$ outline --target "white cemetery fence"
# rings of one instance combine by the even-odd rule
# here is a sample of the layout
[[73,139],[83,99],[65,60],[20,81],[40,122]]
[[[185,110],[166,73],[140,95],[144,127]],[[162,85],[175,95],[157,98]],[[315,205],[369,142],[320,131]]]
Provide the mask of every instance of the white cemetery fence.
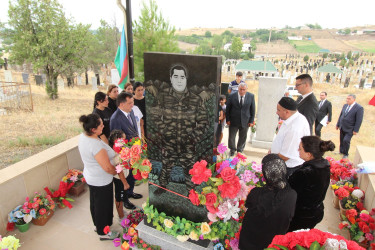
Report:
[[0,109],[4,109],[10,111],[17,109],[28,110],[33,111],[33,104],[31,88],[30,83],[24,83],[10,82],[0,81]]

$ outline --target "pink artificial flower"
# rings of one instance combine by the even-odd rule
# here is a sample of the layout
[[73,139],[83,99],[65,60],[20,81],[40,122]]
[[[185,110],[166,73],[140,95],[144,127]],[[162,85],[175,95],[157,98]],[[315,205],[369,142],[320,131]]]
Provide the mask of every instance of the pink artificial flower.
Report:
[[243,200],[247,198],[247,196],[250,191],[250,187],[246,185],[246,183],[244,181],[240,180],[241,188],[237,195],[237,197],[238,197]]
[[216,214],[215,214],[208,212],[207,216],[210,221],[213,222],[217,222],[218,220]]
[[237,163],[239,162],[239,159],[236,157],[234,157],[230,163],[230,165],[234,166],[238,164]]
[[113,241],[113,243],[115,247],[119,247],[121,244],[121,239],[119,238],[115,238]]
[[226,151],[228,150],[227,146],[226,146],[222,143],[220,143],[217,148],[217,151],[221,154],[222,154]]
[[363,221],[368,222],[370,218],[370,215],[369,215],[365,213],[361,213],[360,216],[360,217]]
[[78,179],[78,177],[74,175],[69,179],[73,182],[76,182]]
[[374,236],[370,233],[366,233],[365,236],[368,241],[372,241],[374,238]]
[[251,166],[253,170],[255,170],[257,172],[262,172],[262,164],[256,164],[256,162],[252,162],[252,166]]
[[219,173],[221,173],[222,170],[228,167],[230,168],[230,164],[228,160],[226,160],[222,162],[219,169],[216,171]]
[[27,197],[25,198],[26,202],[29,202],[29,197]]
[[121,173],[123,170],[123,168],[121,164],[120,164],[116,166],[116,171],[117,173]]

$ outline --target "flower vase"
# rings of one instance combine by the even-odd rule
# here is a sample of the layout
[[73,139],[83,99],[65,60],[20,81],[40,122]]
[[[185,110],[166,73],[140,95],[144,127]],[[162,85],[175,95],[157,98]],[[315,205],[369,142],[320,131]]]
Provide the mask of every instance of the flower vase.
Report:
[[333,204],[334,208],[339,209],[339,204],[340,202],[338,196],[336,196],[333,189],[332,188],[333,196]]
[[18,229],[20,232],[25,232],[29,230],[30,224],[31,223],[25,223],[27,224],[22,224],[18,225],[20,224],[15,224],[15,225]]
[[339,202],[340,216],[339,214],[341,222],[343,220],[342,215],[345,216],[346,216],[346,213],[347,209],[343,208],[340,200]]
[[49,210],[43,215],[42,215],[39,217],[35,219],[32,219],[32,223],[35,225],[44,226],[52,216],[53,216],[54,212],[53,210]]
[[61,203],[58,203],[58,207],[61,209],[63,209],[67,207],[67,206]]
[[84,192],[85,188],[85,183],[84,183],[81,181],[77,181],[71,188],[69,191],[69,194],[73,196],[77,196],[76,197],[80,195],[80,194]]

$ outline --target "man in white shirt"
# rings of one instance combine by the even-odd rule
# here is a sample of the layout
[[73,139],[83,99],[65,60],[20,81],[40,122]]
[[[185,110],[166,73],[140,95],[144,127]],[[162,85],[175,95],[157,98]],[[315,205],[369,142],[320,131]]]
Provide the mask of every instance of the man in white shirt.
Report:
[[309,125],[306,118],[301,114],[297,110],[297,103],[293,99],[286,97],[282,97],[277,106],[277,110],[276,114],[283,120],[283,122],[272,144],[271,148],[270,153],[274,153],[279,155],[279,157],[285,161],[288,168],[288,177],[293,172],[293,168],[300,165],[304,162],[299,156],[298,148],[302,137],[305,136],[311,135]]

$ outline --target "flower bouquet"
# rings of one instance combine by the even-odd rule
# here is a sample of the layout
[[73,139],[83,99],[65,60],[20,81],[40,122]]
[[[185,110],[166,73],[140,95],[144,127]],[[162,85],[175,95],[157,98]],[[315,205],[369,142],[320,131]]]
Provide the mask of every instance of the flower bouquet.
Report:
[[152,168],[151,162],[147,158],[147,144],[142,144],[141,139],[136,137],[129,140],[123,139],[121,138],[116,140],[113,147],[114,151],[120,155],[120,163],[115,167],[118,174],[125,168],[131,170],[134,177],[137,180],[147,181],[149,174]]
[[[70,194],[74,196],[79,196],[84,190],[85,185],[83,184],[86,182],[82,172],[81,170],[73,169],[69,169],[67,174],[62,178],[62,182],[68,183],[68,185],[66,185],[70,188],[68,190],[69,194]],[[70,184],[73,183],[73,185]]]
[[27,205],[30,209],[34,210],[35,214],[32,221],[33,224],[42,226],[45,225],[52,215],[53,215],[55,207],[55,203],[52,199],[50,195],[45,195],[45,196],[36,192],[36,194],[32,200],[28,200],[25,204],[27,203]]
[[51,192],[48,187],[45,187],[44,189],[48,195],[50,195],[55,202],[56,202],[60,209],[61,207],[62,209],[67,207],[71,210],[72,206],[70,202],[74,201],[73,199],[65,197],[70,189],[74,184],[74,182],[70,182],[70,183],[62,181],[60,181],[59,189]]
[[[352,187],[345,185],[336,190],[335,193],[339,200],[340,214],[345,215],[346,210],[349,209],[356,209],[360,212],[363,208],[363,206],[364,192],[357,187]],[[342,219],[341,215],[339,219]]]
[[346,211],[345,215],[342,215],[344,221],[338,225],[340,229],[345,228],[349,230],[350,236],[352,240],[357,242],[367,249],[370,241],[374,240],[373,233],[375,229],[375,221],[372,216],[375,214],[374,209],[369,213],[366,209],[359,212],[355,209],[350,209]]
[[9,236],[2,238],[0,234],[0,249],[3,250],[17,250],[20,246],[21,248],[20,242],[19,244],[19,239],[18,239],[13,236]]
[[347,159],[342,159],[339,161],[334,160],[332,157],[325,158],[329,161],[330,165],[330,176],[331,180],[336,181],[344,180],[357,179],[356,171],[355,170],[352,163]]
[[[26,232],[29,228],[29,224],[32,219],[36,217],[35,209],[29,208],[28,203],[29,199],[27,196],[26,201],[23,205],[18,206],[8,214],[8,223],[14,223],[17,228],[18,228],[20,232]],[[9,225],[8,228],[12,228],[12,225]]]
[[[301,250],[306,249],[339,249],[339,246],[341,249],[360,250],[365,250],[356,243],[357,242],[346,240],[343,236],[331,234],[327,232],[323,232],[317,229],[312,229],[310,230],[302,230],[294,232],[290,232],[284,235],[276,235],[273,239],[271,243],[266,250],[276,250],[280,249],[284,250],[293,249],[297,249]],[[334,248],[328,248],[332,246]]]

